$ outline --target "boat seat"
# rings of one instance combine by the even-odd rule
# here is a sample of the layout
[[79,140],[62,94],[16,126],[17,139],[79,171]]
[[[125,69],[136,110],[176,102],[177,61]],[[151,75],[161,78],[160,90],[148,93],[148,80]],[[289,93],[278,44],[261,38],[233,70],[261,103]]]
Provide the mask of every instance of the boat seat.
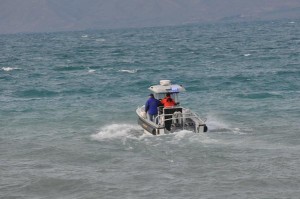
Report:
[[182,114],[182,107],[174,107],[170,108],[164,108],[163,111],[164,114],[172,114],[177,111],[177,112],[181,112]]

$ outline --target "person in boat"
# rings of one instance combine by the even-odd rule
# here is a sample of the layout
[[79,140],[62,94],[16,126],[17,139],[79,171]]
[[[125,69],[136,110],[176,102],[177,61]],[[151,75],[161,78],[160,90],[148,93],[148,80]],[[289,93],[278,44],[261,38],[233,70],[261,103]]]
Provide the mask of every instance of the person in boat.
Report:
[[[171,98],[171,94],[169,93],[167,93],[165,98],[161,100],[162,105],[163,103],[164,108],[172,107],[176,105],[177,105],[177,104],[174,99]],[[172,121],[169,119],[173,117],[170,115],[169,114],[173,113],[167,110],[166,111],[165,109],[164,114],[168,114],[163,117],[166,119],[165,123],[165,127],[169,132],[171,129],[171,125]]]
[[[152,94],[150,94],[148,99],[145,105],[145,111],[147,114],[149,120],[153,122],[154,122],[154,121],[158,114],[158,108],[161,104],[161,102],[159,100],[155,99],[154,95]],[[157,123],[156,120],[155,123]]]
[[161,100],[161,102],[164,106],[165,107],[171,107],[177,105],[177,104],[171,97],[170,93],[167,93],[165,98]]

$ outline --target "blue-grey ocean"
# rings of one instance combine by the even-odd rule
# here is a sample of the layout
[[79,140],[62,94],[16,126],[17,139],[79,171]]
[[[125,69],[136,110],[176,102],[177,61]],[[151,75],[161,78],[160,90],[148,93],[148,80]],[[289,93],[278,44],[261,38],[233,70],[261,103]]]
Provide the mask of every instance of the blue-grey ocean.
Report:
[[[162,27],[72,32],[0,35],[0,198],[51,199],[55,198],[71,199],[75,198],[86,199],[102,198],[107,199],[171,198],[232,199],[256,198],[271,199],[298,199],[300,195],[300,20],[190,25]],[[147,88],[163,79],[168,79],[185,87],[187,92],[181,94],[181,105],[191,109],[207,120],[208,133],[198,134],[186,131],[159,136],[147,135],[137,123],[136,108],[144,104],[150,92]]]

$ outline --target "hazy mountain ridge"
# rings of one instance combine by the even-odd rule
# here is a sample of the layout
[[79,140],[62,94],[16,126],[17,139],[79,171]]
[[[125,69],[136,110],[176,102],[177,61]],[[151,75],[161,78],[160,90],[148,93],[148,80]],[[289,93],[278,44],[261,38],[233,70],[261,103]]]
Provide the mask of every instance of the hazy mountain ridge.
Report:
[[300,18],[300,0],[288,0],[284,1],[278,0],[254,0],[250,1],[236,0],[184,0],[109,0],[34,0],[0,0],[0,33],[35,32],[44,32],[76,30],[110,28],[129,27],[145,27],[150,26],[173,25],[198,22],[205,22],[236,19],[241,20],[250,20],[286,18]]

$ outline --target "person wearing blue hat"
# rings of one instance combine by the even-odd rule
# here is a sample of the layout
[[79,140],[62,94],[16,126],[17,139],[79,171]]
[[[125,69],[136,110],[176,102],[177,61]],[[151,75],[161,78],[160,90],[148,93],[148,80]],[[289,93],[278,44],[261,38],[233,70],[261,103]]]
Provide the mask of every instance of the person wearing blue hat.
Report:
[[[153,122],[154,122],[155,119],[157,117],[158,113],[158,108],[161,104],[161,102],[159,100],[155,99],[154,95],[152,94],[150,94],[148,99],[145,105],[145,112],[147,113],[148,117],[149,120]],[[156,121],[155,121],[156,124],[158,122]]]

